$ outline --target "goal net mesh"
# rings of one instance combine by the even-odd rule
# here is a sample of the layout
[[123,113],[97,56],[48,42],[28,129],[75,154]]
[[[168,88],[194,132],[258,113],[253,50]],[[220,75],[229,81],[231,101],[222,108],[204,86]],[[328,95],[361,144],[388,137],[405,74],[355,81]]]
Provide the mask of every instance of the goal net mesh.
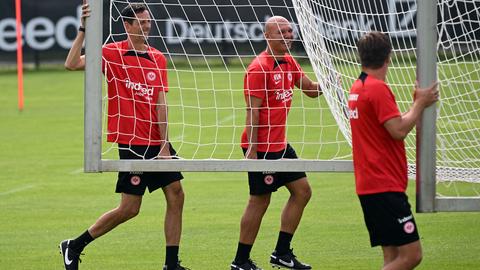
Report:
[[[168,96],[169,112],[169,138],[181,158],[198,160],[221,159],[230,160],[244,158],[239,143],[244,128],[246,111],[243,93],[243,79],[246,69],[253,58],[266,48],[263,33],[264,23],[271,16],[280,15],[291,21],[296,35],[291,51],[308,76],[321,84],[325,94],[318,98],[309,98],[295,90],[291,109],[286,126],[288,140],[301,159],[322,160],[334,160],[351,159],[351,141],[346,104],[349,87],[358,76],[360,69],[356,55],[356,42],[363,33],[374,30],[388,33],[394,47],[392,62],[387,79],[395,95],[401,111],[407,111],[412,102],[412,92],[416,76],[416,38],[416,22],[417,11],[416,0],[380,0],[364,1],[342,0],[317,1],[311,0],[166,0],[162,1],[135,1],[147,4],[153,21],[147,44],[164,52],[168,62],[169,90]],[[438,0],[438,74],[441,85],[441,100],[438,104],[437,135],[437,160],[437,180],[442,181],[458,180],[468,183],[478,183],[480,172],[480,103],[480,2],[469,0]],[[118,41],[126,39],[120,12],[130,1],[112,0],[109,7],[109,31],[106,42]],[[406,140],[410,176],[415,176],[415,135],[413,131]],[[115,144],[105,144],[102,156],[108,158],[116,155]],[[480,191],[474,188],[474,193],[478,196]],[[105,95],[104,104],[109,100]]]
[[[407,111],[412,102],[412,92],[416,76],[416,37],[416,23],[417,9],[416,1],[402,0],[376,1],[308,1],[293,1],[303,35],[303,41],[316,74],[318,78],[336,78],[330,73],[339,73],[343,83],[343,91],[347,91],[349,86],[357,78],[360,67],[355,56],[355,43],[365,31],[376,30],[388,33],[394,47],[392,64],[389,69],[388,82],[394,92],[401,111]],[[480,114],[478,110],[480,89],[480,1],[459,1],[438,1],[438,40],[437,44],[438,56],[438,79],[441,83],[441,99],[437,107],[437,181],[460,180],[466,182],[479,183],[480,153]],[[326,98],[343,134],[348,134],[348,122],[343,113],[344,102],[338,99],[337,91],[331,91]],[[413,131],[406,140],[410,176],[415,177],[415,135]],[[473,194],[479,197],[478,185],[474,185]]]
[[[160,50],[167,57],[169,91],[167,95],[169,114],[168,118],[169,140],[177,152],[179,157],[186,160],[224,160],[243,159],[243,153],[240,147],[242,133],[245,127],[246,115],[246,107],[244,95],[244,77],[246,69],[254,57],[266,49],[263,33],[264,23],[271,16],[280,15],[291,21],[294,28],[294,41],[291,51],[307,75],[316,82],[316,76],[306,53],[296,19],[294,7],[290,1],[205,0],[201,1],[143,1],[148,7],[153,22],[147,44]],[[298,156],[303,159],[314,160],[351,160],[351,152],[348,140],[348,131],[339,128],[325,98],[310,98],[295,89],[292,105],[287,119],[286,130],[288,141],[295,149]],[[109,9],[110,17],[108,37],[104,43],[123,41],[126,37],[120,12],[130,1],[114,1],[110,3]],[[102,158],[117,158],[116,144],[105,144],[103,148]],[[325,81],[321,85],[327,93],[330,88],[343,96],[342,88]],[[105,138],[108,133],[105,114],[103,125]],[[105,95],[104,102],[106,112],[109,97]]]

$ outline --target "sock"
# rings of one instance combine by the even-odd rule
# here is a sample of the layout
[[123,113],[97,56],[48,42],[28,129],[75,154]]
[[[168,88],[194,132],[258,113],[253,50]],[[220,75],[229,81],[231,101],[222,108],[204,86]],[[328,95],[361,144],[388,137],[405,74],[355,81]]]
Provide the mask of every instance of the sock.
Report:
[[288,233],[286,232],[280,231],[278,238],[278,239],[275,250],[278,255],[283,255],[289,252],[290,248],[290,244],[293,237],[293,234]]
[[236,256],[234,261],[237,263],[242,264],[248,260],[250,256],[250,252],[253,246],[253,245],[244,244],[239,242],[238,245]]
[[94,240],[94,239],[87,230],[85,232],[75,239],[70,241],[70,247],[74,250],[80,253],[88,244]]
[[166,251],[165,264],[167,267],[167,269],[175,269],[178,263],[178,258],[179,246],[166,246]]

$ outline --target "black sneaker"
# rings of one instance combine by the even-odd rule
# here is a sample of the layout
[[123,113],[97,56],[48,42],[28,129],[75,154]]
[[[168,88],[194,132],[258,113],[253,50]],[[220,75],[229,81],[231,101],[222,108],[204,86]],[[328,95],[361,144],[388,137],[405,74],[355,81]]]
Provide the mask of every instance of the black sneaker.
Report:
[[80,255],[84,255],[80,253],[75,251],[69,247],[70,241],[72,240],[63,240],[59,245],[60,251],[60,255],[61,253],[65,269],[66,270],[78,270],[78,265],[80,261],[81,263]]
[[164,265],[163,270],[189,270],[191,269],[181,266],[181,262],[180,260],[174,268],[168,268],[167,265]]
[[305,264],[296,259],[296,257],[293,253],[293,249],[290,249],[286,254],[282,255],[277,255],[276,251],[273,252],[270,256],[270,262],[273,267],[282,268],[292,269],[295,270],[312,269],[311,265]]
[[262,269],[256,266],[254,262],[250,259],[248,259],[245,263],[241,264],[238,263],[234,261],[231,264],[231,270],[262,270]]

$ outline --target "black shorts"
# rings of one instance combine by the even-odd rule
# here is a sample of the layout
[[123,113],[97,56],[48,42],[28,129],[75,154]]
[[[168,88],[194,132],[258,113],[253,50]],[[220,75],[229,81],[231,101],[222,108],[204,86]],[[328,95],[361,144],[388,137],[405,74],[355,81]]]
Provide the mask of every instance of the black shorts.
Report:
[[[181,172],[119,172],[116,188],[116,193],[123,193],[135,195],[144,195],[147,186],[150,193],[158,189],[166,186],[176,181],[183,179]],[[154,159],[158,154],[160,150],[160,146],[151,146],[125,145],[119,144],[119,153],[120,159]],[[170,144],[170,152],[173,157],[177,154]]]
[[[251,195],[259,195],[268,194],[277,191],[278,189],[286,184],[300,179],[306,177],[306,172],[272,172],[266,171],[264,172],[248,172],[249,187]],[[277,160],[282,158],[289,159],[296,159],[298,158],[294,149],[288,144],[285,150],[277,152],[257,152],[257,159]],[[243,148],[242,149],[245,156],[247,149]]]
[[359,195],[360,202],[363,210],[365,222],[370,236],[371,246],[400,246],[420,240],[416,224],[406,194],[399,192],[388,192],[368,195]]

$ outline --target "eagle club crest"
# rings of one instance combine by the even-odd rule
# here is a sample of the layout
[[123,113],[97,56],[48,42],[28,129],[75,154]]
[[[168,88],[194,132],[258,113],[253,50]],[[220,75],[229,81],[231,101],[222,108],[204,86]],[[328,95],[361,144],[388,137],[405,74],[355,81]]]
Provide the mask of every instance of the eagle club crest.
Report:
[[132,176],[130,180],[131,184],[135,186],[139,185],[141,181],[141,178],[140,177],[135,175],[136,176]]
[[264,180],[265,184],[270,185],[273,183],[274,179],[275,178],[271,175],[266,175],[264,178]]
[[156,72],[150,71],[147,73],[147,79],[150,81],[154,81],[156,79],[157,75],[154,73]]

